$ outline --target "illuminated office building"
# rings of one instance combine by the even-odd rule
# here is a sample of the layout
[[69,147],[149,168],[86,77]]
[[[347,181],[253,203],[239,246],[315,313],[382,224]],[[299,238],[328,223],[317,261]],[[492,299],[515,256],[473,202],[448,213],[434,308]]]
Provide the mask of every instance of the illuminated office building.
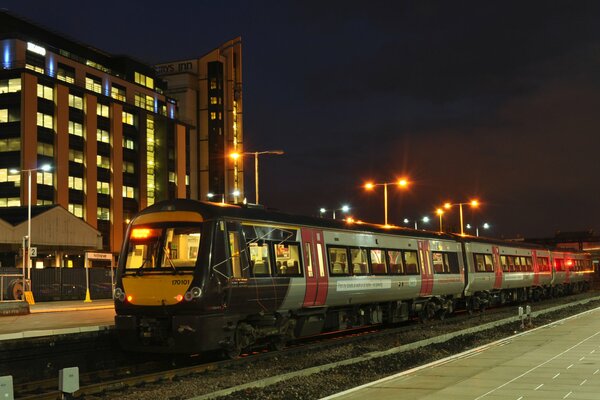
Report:
[[25,206],[28,200],[28,170],[34,170],[47,163],[53,168],[49,171],[33,171],[31,193],[32,205],[58,204],[102,233],[104,249],[113,253],[119,252],[127,222],[140,209],[164,199],[189,196],[188,126],[176,119],[177,102],[165,94],[166,84],[156,77],[155,69],[128,57],[111,55],[14,16],[0,10],[0,207]]
[[179,111],[178,116],[190,129],[189,141],[190,151],[190,198],[205,200],[209,192],[224,197],[226,202],[239,203],[245,198],[243,176],[244,164],[243,157],[235,160],[227,156],[233,152],[243,153],[243,138],[242,55],[242,43],[239,37],[223,44],[200,58],[164,63],[156,66],[157,74],[168,83],[167,95],[177,100]]

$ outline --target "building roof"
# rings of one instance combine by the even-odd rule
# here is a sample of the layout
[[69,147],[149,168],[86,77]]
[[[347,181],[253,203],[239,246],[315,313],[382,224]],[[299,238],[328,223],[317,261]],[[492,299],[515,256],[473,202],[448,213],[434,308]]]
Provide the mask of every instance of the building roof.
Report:
[[[28,220],[28,209],[27,205],[22,207],[4,207],[0,208],[0,219],[5,221],[11,225],[14,226],[18,225]],[[58,205],[54,204],[53,205],[39,206],[31,206],[31,217],[33,218],[53,208],[58,207]]]

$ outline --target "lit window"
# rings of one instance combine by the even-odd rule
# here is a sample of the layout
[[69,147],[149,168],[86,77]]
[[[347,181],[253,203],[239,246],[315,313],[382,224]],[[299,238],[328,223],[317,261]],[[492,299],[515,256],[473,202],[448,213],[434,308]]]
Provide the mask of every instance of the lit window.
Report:
[[110,194],[110,186],[109,182],[97,181],[97,192],[100,194],[106,194],[106,195]]
[[109,132],[103,129],[97,129],[97,142],[110,143]]
[[75,215],[76,217],[83,218],[83,205],[81,204],[75,204],[69,203],[68,206],[68,211]]
[[85,79],[85,88],[89,90],[98,93],[102,93],[102,83],[100,78],[95,77],[88,75]]
[[75,95],[69,94],[68,98],[68,102],[69,106],[80,110],[83,110],[83,98]]
[[20,199],[18,198],[0,198],[0,207],[10,207],[21,206]]
[[133,127],[134,123],[134,118],[133,114],[123,111],[122,114],[122,119],[124,124],[132,125]]
[[28,69],[41,74],[44,74],[45,71],[44,68],[40,67],[41,66],[33,65],[28,63],[25,65],[26,69]]
[[83,152],[76,150],[70,149],[69,152],[69,160],[74,162],[76,163],[83,164]]
[[20,186],[21,173],[20,172],[16,173],[10,173],[10,168],[0,168],[0,182],[13,182],[16,188]]
[[211,97],[210,98],[210,104],[214,104],[213,105],[217,104],[217,97],[213,96]]
[[211,112],[210,114],[210,118],[211,120],[215,120],[216,118],[216,112]]
[[123,168],[124,172],[133,174],[135,171],[135,167],[134,163],[126,161],[124,161],[123,164]]
[[82,137],[83,135],[83,128],[82,124],[73,121],[69,121],[68,124],[68,133],[73,135]]
[[126,101],[126,89],[115,84],[113,84],[111,88],[111,97],[114,99],[124,102]]
[[38,112],[37,115],[37,124],[38,126],[47,128],[52,129],[53,127],[53,116],[51,115],[46,114]]
[[124,198],[134,198],[134,188],[129,186],[123,186],[122,194]]
[[37,142],[37,153],[38,155],[42,155],[50,157],[54,157],[54,146],[51,144],[41,142]]
[[53,186],[53,176],[54,176],[52,172],[41,171],[37,171],[37,183],[42,185]]
[[98,206],[97,213],[97,219],[100,220],[110,220],[110,212],[109,208],[99,207]]
[[138,72],[134,72],[134,79],[135,83],[142,85],[151,89],[154,89],[154,83],[153,78],[148,77]]
[[100,116],[104,117],[109,118],[109,106],[104,104],[98,103],[97,104],[97,115]]
[[57,79],[71,84],[75,82],[75,72],[73,68],[60,64],[59,63],[57,70]]
[[68,186],[70,189],[79,190],[83,190],[83,179],[80,177],[69,176],[68,179]]
[[19,78],[13,78],[15,79],[1,80],[0,81],[0,94],[7,93],[12,93],[21,91],[21,79]]
[[4,123],[8,122],[8,109],[0,109],[0,123]]
[[176,176],[175,172],[169,171],[169,176],[168,178],[169,182],[175,183],[176,181]]
[[97,156],[97,166],[101,168],[109,169],[110,167],[110,161],[109,157],[98,155]]
[[133,150],[135,149],[135,144],[133,140],[132,139],[128,139],[124,137],[123,138],[123,147],[128,149]]
[[37,84],[37,96],[48,100],[54,100],[54,91],[52,87],[44,86],[46,85]]

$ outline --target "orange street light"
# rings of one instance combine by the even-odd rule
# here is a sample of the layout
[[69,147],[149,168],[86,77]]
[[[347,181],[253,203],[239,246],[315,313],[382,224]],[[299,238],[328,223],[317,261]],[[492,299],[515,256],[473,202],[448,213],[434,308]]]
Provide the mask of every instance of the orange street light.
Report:
[[444,204],[444,208],[448,209],[454,206],[458,205],[459,207],[460,220],[461,236],[464,236],[463,217],[463,213],[462,206],[465,205],[469,205],[473,208],[477,208],[480,204],[478,200],[477,199],[473,199],[468,202],[464,202],[451,204],[452,203],[447,202]]
[[389,185],[396,185],[401,188],[407,188],[409,183],[406,178],[402,178],[395,182],[375,183],[371,182],[367,182],[363,187],[367,190],[373,190],[377,186],[384,186],[384,223],[387,227],[388,223],[388,210],[387,187]]

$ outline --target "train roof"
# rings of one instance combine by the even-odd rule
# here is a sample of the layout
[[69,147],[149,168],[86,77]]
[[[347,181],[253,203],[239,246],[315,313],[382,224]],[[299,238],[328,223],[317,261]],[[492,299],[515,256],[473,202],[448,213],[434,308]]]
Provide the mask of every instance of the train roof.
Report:
[[267,222],[275,224],[288,224],[338,230],[387,234],[411,237],[417,237],[464,242],[475,242],[522,248],[550,250],[555,251],[566,251],[563,249],[559,249],[532,243],[507,241],[499,239],[469,236],[462,236],[458,234],[428,231],[396,226],[388,226],[360,221],[347,222],[347,221],[291,214],[267,209],[261,206],[253,205],[236,205],[193,200],[189,199],[177,199],[159,202],[141,211],[139,215],[160,211],[192,211],[201,214],[206,221],[218,218],[230,218],[238,220],[245,220]]

